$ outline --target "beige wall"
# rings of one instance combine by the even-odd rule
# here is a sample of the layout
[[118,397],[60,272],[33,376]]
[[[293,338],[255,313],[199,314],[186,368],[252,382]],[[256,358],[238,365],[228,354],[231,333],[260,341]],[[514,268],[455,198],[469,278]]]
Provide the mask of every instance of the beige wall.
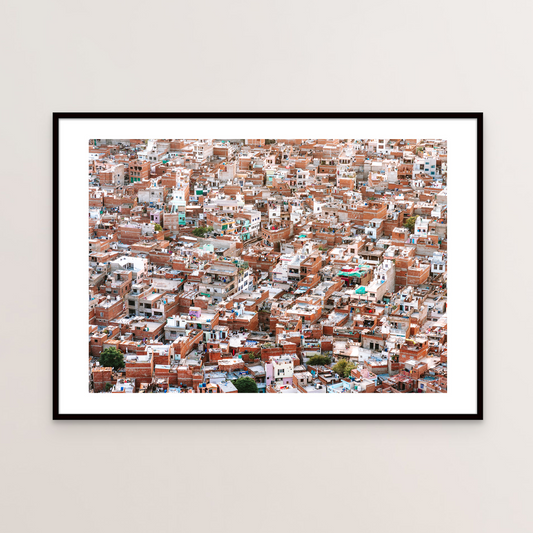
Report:
[[[132,531],[167,530],[272,531],[273,521],[268,518],[269,499],[287,502],[277,506],[275,528],[284,531],[325,532],[340,528],[373,531],[456,533],[526,532],[531,524],[532,433],[531,424],[532,389],[526,374],[502,376],[502,356],[531,357],[530,316],[526,306],[527,284],[522,287],[522,302],[515,302],[512,291],[499,291],[497,305],[489,307],[489,289],[502,261],[485,261],[487,298],[485,422],[60,422],[52,422],[51,287],[52,111],[485,111],[485,204],[486,258],[514,250],[506,265],[508,279],[520,279],[519,262],[533,259],[521,232],[506,232],[504,222],[512,211],[517,227],[524,227],[533,185],[529,175],[512,176],[513,200],[505,184],[509,156],[528,155],[516,149],[514,139],[529,139],[532,119],[531,64],[533,3],[527,1],[453,0],[444,3],[383,1],[279,2],[153,2],[150,10],[160,16],[146,19],[146,1],[134,0],[129,3],[5,0],[3,17],[0,98],[2,170],[4,201],[1,220],[18,229],[3,235],[15,263],[2,262],[3,289],[12,306],[1,309],[0,509],[2,530],[12,532],[84,533],[119,527]],[[216,449],[240,449],[245,466],[247,452],[255,456],[249,474],[235,467],[235,461],[216,461]],[[254,73],[269,72],[286,77],[279,87],[245,81]],[[510,346],[501,335],[503,309],[512,312],[515,341]],[[280,474],[275,449],[295,459],[301,471],[287,469]],[[129,473],[146,477],[117,484],[115,457]],[[128,64],[151,66],[131,84],[125,75]],[[135,468],[130,469],[126,448],[135,450]],[[213,56],[214,49],[229,54],[226,62]],[[181,67],[180,58],[205,57]],[[369,69],[387,81],[373,84]],[[238,31],[228,31],[228,22],[239,20]],[[239,503],[229,513],[228,494]],[[204,483],[209,475],[217,475],[217,484]],[[255,47],[242,46],[249,38],[256,42]],[[235,75],[238,61],[244,76]],[[31,207],[32,217],[20,216]],[[182,460],[191,453],[199,460]]]

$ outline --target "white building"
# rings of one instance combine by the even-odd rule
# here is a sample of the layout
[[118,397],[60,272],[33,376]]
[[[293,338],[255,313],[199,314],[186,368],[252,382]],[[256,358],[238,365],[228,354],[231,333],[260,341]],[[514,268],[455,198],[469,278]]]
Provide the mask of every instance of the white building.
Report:
[[415,224],[414,231],[414,235],[417,237],[426,237],[429,233],[429,227],[430,219],[425,219],[421,217],[417,217]]
[[426,157],[422,158],[420,157],[416,157],[413,164],[412,177],[416,180],[416,175],[421,174],[426,174],[435,178],[437,176],[436,161],[436,157]]
[[276,356],[271,358],[271,361],[273,369],[273,378],[275,382],[281,382],[284,378],[288,379],[292,379],[294,371],[294,363],[292,357],[281,355],[283,356]]
[[140,257],[123,255],[109,262],[110,270],[112,272],[116,270],[125,270],[132,271],[133,275],[133,282],[139,282],[146,276],[148,269],[148,259]]
[[439,252],[434,252],[432,257],[430,258],[431,270],[430,269],[431,274],[436,275],[446,272],[447,266],[447,262],[445,253]]
[[157,186],[155,180],[152,180],[150,188],[139,190],[138,195],[138,201],[141,203],[159,203],[163,202],[164,198],[164,192],[165,188],[162,186]]
[[138,152],[137,155],[139,160],[152,162],[153,163],[160,161],[167,155],[167,151],[161,147],[160,148],[155,140],[152,139],[148,141],[146,149]]
[[193,154],[198,162],[204,162],[210,160],[213,155],[213,148],[212,139],[202,139],[197,141],[192,144]]

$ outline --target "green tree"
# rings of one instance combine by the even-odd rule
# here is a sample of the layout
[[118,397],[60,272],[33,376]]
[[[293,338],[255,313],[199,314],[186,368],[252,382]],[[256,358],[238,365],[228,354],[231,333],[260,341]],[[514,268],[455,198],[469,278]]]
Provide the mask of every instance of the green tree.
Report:
[[331,358],[327,356],[323,355],[313,355],[309,360],[307,364],[310,365],[316,366],[323,365],[327,365],[331,363]]
[[100,355],[100,365],[106,367],[113,367],[115,370],[123,368],[125,365],[123,354],[121,351],[114,347],[110,347],[103,350]]
[[197,237],[202,238],[208,233],[212,231],[213,231],[213,227],[209,226],[201,226],[203,227],[198,227],[193,230],[193,234]]
[[158,232],[163,230],[161,229],[163,229],[161,225],[156,223],[154,229]]
[[415,216],[411,216],[413,217],[409,217],[404,224],[404,227],[408,228],[411,233],[413,233],[415,224],[417,217]]
[[232,382],[237,389],[239,393],[258,393],[258,388],[256,382],[252,378],[248,377],[242,377],[237,379]]
[[109,392],[109,390],[111,390],[113,386],[110,382],[106,383],[105,388],[105,392]]
[[355,368],[355,364],[344,359],[340,359],[333,367],[333,371],[340,375],[342,377],[349,377],[351,373],[351,370]]
[[206,231],[205,227],[198,227],[193,230],[193,235],[200,238],[203,238],[206,232]]

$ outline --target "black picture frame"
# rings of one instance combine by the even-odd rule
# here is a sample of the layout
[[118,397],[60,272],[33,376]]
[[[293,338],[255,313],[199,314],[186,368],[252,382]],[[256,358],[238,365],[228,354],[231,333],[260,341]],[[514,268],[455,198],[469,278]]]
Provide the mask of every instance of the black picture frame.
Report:
[[[59,112],[53,114],[53,306],[53,420],[483,420],[483,113],[471,112],[449,112],[427,113],[423,112],[379,113],[366,112],[342,113],[198,113],[123,113]],[[59,156],[59,121],[69,119],[253,119],[308,119],[313,120],[330,119],[471,119],[477,122],[477,304],[477,325],[476,329],[477,343],[477,413],[465,414],[294,414],[88,414],[59,413],[59,292],[60,275],[59,252]]]

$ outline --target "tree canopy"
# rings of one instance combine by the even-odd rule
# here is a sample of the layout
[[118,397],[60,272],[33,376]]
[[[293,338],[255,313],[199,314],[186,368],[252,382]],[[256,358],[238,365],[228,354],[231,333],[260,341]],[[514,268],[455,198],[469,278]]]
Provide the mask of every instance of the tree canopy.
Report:
[[413,217],[409,217],[404,224],[404,227],[408,228],[411,233],[415,230],[414,229],[417,217],[415,216],[411,216]]
[[248,377],[240,377],[232,382],[237,389],[239,393],[258,393],[258,388],[256,382],[252,378]]
[[162,226],[160,224],[156,223],[154,228],[156,232],[157,231],[158,232],[162,230]]
[[121,351],[114,347],[108,347],[101,352],[100,357],[100,365],[106,367],[112,367],[116,370],[124,367],[125,365],[123,354]]
[[197,237],[202,238],[208,233],[212,231],[213,231],[213,227],[209,226],[201,226],[203,227],[198,227],[193,230],[193,234]]
[[260,353],[250,352],[252,353],[248,354],[248,358],[252,361],[253,361],[257,358],[260,358]]
[[315,366],[322,365],[327,365],[331,363],[331,358],[327,356],[323,355],[314,355],[308,360],[307,364]]
[[350,376],[351,372],[351,370],[355,368],[355,364],[344,359],[340,359],[333,367],[333,371],[345,378]]

